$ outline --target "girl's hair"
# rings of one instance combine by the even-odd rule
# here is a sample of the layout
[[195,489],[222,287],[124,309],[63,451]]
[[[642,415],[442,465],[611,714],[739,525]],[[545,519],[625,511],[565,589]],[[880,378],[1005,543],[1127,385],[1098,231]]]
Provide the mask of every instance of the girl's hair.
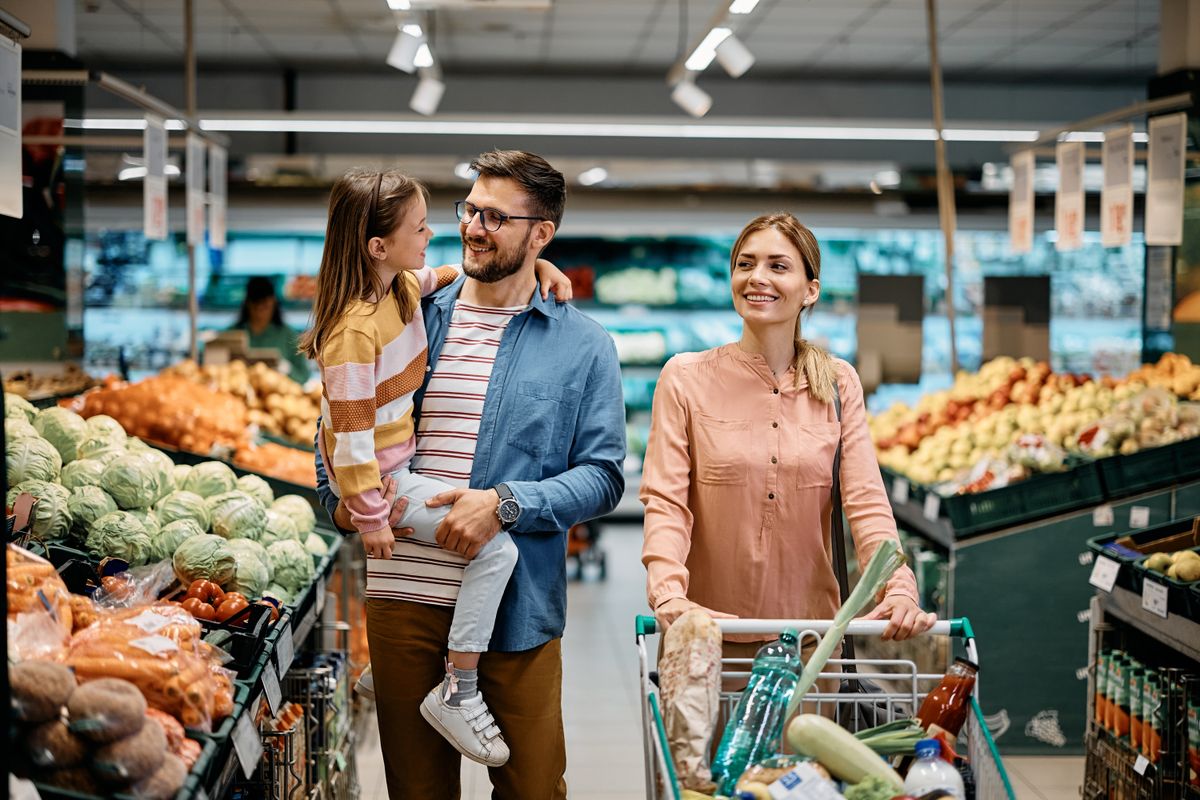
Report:
[[251,305],[267,299],[275,299],[275,303],[270,324],[282,328],[283,322],[280,306],[273,281],[269,277],[263,276],[253,276],[247,281],[244,298],[235,327],[240,329],[249,326],[249,309]]
[[428,200],[428,192],[421,183],[397,171],[370,171],[352,170],[337,180],[331,190],[327,228],[313,309],[313,325],[300,339],[299,351],[308,358],[319,359],[322,346],[344,316],[351,303],[377,297],[381,303],[386,294],[392,294],[404,322],[411,321],[418,301],[403,286],[404,274],[398,275],[388,287],[383,286],[377,275],[368,247],[371,237],[387,237],[398,225],[418,195]]
[[[797,249],[804,264],[808,281],[820,279],[820,248],[815,235],[789,212],[779,212],[774,214],[757,217],[746,225],[736,239],[731,255],[731,271],[736,268],[738,256],[746,241],[752,234],[771,229],[783,234]],[[832,403],[836,375],[830,354],[825,350],[806,341],[801,334],[801,318],[805,310],[812,310],[810,305],[797,316],[794,338],[796,355],[795,366],[797,389],[803,377],[807,380],[810,394],[822,403]]]

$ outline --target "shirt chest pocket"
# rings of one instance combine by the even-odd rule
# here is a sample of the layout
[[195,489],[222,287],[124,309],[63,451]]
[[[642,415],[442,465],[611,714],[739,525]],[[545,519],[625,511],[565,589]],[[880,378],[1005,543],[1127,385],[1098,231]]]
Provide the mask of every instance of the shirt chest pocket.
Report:
[[799,488],[832,488],[834,458],[840,434],[840,426],[836,423],[812,423],[797,428],[790,438],[794,450],[790,459],[795,475],[795,485]]
[[581,399],[581,391],[556,384],[523,380],[517,386],[515,397],[516,402],[510,413],[512,422],[508,427],[508,444],[534,457],[540,458],[558,455],[564,452]]
[[724,419],[698,413],[695,420],[694,441],[694,456],[697,482],[705,484],[728,485],[745,485],[747,481],[747,449],[754,446],[751,440],[752,420],[738,419]]

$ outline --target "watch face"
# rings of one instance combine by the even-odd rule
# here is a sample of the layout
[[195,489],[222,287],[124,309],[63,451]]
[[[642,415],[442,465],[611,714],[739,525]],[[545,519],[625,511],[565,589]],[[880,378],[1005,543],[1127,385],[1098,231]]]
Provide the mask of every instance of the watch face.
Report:
[[499,504],[498,512],[501,519],[505,524],[510,524],[516,522],[520,513],[520,508],[516,501],[511,499],[505,499]]

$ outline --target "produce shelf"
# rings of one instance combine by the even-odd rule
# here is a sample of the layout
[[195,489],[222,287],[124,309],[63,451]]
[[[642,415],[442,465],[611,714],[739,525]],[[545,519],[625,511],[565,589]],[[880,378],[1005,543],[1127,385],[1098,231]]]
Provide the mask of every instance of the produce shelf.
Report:
[[1176,483],[1180,483],[1200,475],[1200,437],[1142,451],[1130,455],[1116,456],[1097,461],[1106,497],[1117,498]]
[[1103,611],[1141,630],[1153,638],[1193,660],[1200,663],[1200,623],[1172,613],[1165,619],[1143,609],[1141,596],[1118,585],[1114,587],[1111,593],[1098,592],[1099,602]]

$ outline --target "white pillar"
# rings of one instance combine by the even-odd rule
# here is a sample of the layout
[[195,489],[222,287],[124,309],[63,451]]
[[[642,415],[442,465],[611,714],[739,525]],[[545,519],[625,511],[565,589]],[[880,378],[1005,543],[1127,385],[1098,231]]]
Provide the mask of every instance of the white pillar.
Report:
[[1158,75],[1166,75],[1180,70],[1200,68],[1200,0],[1160,0],[1159,51]]

